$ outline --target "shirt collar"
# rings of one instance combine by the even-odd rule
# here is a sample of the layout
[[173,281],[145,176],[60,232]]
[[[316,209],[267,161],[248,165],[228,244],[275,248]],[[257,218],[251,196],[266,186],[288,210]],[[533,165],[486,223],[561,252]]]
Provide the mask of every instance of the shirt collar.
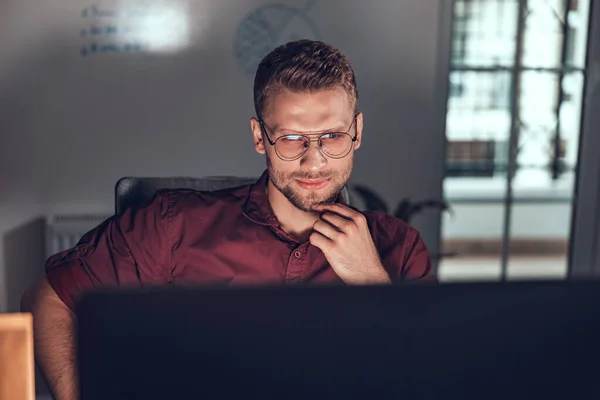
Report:
[[[272,208],[269,202],[266,189],[269,179],[268,170],[265,170],[257,181],[257,182],[251,185],[248,197],[244,206],[244,214],[252,221],[263,225],[278,226],[279,224]],[[347,205],[340,192],[335,202]]]
[[255,184],[252,184],[244,207],[244,213],[251,221],[264,225],[277,226],[278,222],[276,217],[268,200],[266,190],[269,178],[268,174],[268,170],[265,170]]

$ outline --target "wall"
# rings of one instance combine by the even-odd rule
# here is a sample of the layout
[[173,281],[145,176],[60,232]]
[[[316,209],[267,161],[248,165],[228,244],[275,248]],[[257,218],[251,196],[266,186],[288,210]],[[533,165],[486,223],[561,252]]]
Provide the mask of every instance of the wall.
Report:
[[[178,175],[259,174],[265,165],[263,157],[253,153],[248,119],[253,115],[251,74],[258,60],[275,45],[299,37],[319,38],[340,48],[354,62],[365,119],[365,143],[358,153],[353,181],[370,185],[394,205],[405,195],[416,200],[441,197],[441,167],[443,160],[443,112],[445,74],[438,80],[445,56],[437,54],[445,39],[438,29],[444,2],[415,0],[365,2],[343,0],[266,2],[229,0],[101,1],[96,9],[83,0],[58,0],[50,2],[27,0],[6,0],[0,4],[0,33],[4,43],[0,50],[0,213],[4,218],[0,234],[4,235],[52,213],[111,213],[113,208],[113,184],[124,175],[169,176]],[[435,253],[439,232],[439,214],[430,211],[413,221]],[[6,264],[4,255],[0,260],[0,294],[6,294],[8,270],[21,269],[23,265]],[[143,3],[143,13],[129,14]],[[1,311],[7,308],[6,300],[0,300]],[[97,36],[92,27],[106,29]],[[131,44],[127,52],[113,52]],[[15,241],[4,241],[14,248]]]

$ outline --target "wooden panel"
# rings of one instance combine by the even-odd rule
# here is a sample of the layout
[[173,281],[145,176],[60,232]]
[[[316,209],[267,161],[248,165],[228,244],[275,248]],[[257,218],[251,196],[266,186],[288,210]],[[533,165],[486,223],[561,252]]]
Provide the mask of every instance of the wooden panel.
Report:
[[445,171],[446,177],[491,177],[494,175],[495,161],[495,141],[481,141],[475,140],[473,141],[448,141],[446,152],[446,164]]
[[[568,239],[535,239],[511,238],[509,246],[509,252],[510,256],[560,256],[566,254],[568,250]],[[447,239],[442,241],[442,249],[443,253],[448,253],[460,256],[470,256],[477,255],[494,256],[498,257],[502,250],[502,239],[485,239],[457,238],[455,239]]]
[[33,322],[31,314],[0,314],[0,399],[23,400],[35,400],[34,367],[33,342]]

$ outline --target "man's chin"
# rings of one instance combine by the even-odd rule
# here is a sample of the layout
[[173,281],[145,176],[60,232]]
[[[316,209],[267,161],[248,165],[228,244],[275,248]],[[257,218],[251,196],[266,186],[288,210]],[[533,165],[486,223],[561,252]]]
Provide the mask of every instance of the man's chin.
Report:
[[292,204],[297,208],[304,211],[312,212],[314,207],[318,205],[325,204],[329,204],[334,203],[338,196],[321,196],[318,198],[313,198],[309,199],[305,198],[301,198],[298,196],[293,199]]
[[294,206],[302,211],[309,212],[313,212],[313,207],[319,204],[321,204],[321,202],[317,201],[291,201]]
[[332,182],[330,182],[323,188],[316,190],[308,190],[302,187],[295,182],[286,186],[280,191],[290,202],[293,206],[302,211],[309,212],[313,212],[313,207],[320,204],[330,203],[334,203],[337,199],[339,195],[339,192],[332,192],[331,187]]

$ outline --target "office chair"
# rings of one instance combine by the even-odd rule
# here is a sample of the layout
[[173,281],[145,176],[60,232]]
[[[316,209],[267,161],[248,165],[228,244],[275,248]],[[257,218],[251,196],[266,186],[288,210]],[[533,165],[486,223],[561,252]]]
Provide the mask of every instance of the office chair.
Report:
[[[127,208],[147,204],[152,200],[156,191],[160,189],[172,189],[179,188],[192,189],[202,191],[212,191],[255,183],[258,178],[254,177],[218,176],[210,176],[201,178],[179,177],[124,177],[118,180],[115,186],[115,213],[118,215],[122,214]],[[346,203],[350,205],[350,198],[348,190],[345,186],[342,191],[342,195]]]
[[186,177],[124,177],[118,180],[115,187],[115,213],[120,216],[128,207],[143,205],[149,203],[154,197],[156,191],[162,189],[192,189],[202,191],[211,191],[245,185],[256,182],[258,178],[254,177],[216,176],[196,178]]

